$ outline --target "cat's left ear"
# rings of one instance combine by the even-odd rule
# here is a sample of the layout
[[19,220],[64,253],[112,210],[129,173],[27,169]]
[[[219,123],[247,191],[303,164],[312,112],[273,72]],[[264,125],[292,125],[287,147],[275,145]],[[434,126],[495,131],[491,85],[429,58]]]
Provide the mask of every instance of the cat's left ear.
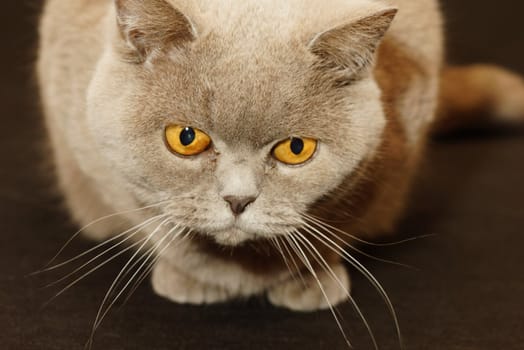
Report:
[[398,10],[395,8],[389,8],[360,19],[336,27],[316,35],[309,44],[310,51],[320,58],[320,66],[332,70],[341,70],[348,75],[353,76],[357,75],[366,68],[373,62],[376,52],[383,37],[389,28],[396,15]]
[[135,62],[144,62],[149,56],[152,53],[159,50],[165,50],[171,47],[182,46],[196,39],[196,30],[194,24],[181,12],[175,8],[165,0],[114,0],[116,8],[117,20],[120,35],[125,42],[126,46],[126,55]]

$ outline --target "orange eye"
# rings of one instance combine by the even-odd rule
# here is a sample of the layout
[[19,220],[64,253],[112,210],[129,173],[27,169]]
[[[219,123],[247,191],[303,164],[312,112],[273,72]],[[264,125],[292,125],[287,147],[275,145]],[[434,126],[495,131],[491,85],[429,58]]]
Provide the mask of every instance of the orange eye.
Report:
[[315,153],[318,145],[318,141],[313,139],[307,138],[289,138],[291,139],[282,142],[275,147],[273,151],[273,156],[279,161],[286,164],[291,165],[297,165],[302,164],[311,159]]
[[165,131],[166,142],[170,149],[176,153],[185,156],[194,156],[204,152],[208,149],[211,143],[211,138],[206,133],[194,128],[175,125],[167,127]]

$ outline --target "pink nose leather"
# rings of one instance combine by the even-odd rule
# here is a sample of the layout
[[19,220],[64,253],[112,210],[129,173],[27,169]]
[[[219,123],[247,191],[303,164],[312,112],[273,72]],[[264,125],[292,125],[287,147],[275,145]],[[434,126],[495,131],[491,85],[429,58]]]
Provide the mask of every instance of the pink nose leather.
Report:
[[253,203],[256,199],[256,197],[244,197],[226,196],[228,197],[224,197],[224,200],[229,203],[230,207],[232,211],[235,216],[241,215],[246,209],[249,204]]

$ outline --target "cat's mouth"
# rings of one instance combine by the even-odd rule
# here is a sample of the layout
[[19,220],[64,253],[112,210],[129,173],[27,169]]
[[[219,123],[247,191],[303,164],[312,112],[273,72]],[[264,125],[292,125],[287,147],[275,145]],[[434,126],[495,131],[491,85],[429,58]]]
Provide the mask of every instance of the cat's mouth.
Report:
[[271,220],[263,220],[250,217],[244,217],[242,218],[229,218],[223,221],[219,220],[215,221],[213,225],[198,226],[194,227],[192,231],[212,239],[218,244],[225,246],[233,247],[242,245],[248,242],[263,240],[284,234],[297,228],[290,223]]
[[210,234],[217,243],[221,245],[228,246],[237,246],[249,241],[255,240],[261,236],[253,233],[247,232],[238,227],[239,226],[234,225],[229,228],[217,231]]

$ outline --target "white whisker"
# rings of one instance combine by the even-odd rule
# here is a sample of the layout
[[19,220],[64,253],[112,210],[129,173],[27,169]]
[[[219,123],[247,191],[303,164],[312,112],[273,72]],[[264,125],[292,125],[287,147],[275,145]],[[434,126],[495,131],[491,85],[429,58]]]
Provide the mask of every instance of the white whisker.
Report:
[[170,200],[166,200],[154,204],[139,208],[120,212],[105,216],[95,220],[78,230],[61,248],[58,252],[46,265],[46,267],[50,266],[60,255],[69,245],[70,243],[84,231],[94,225],[101,222],[114,217],[127,214],[134,213],[153,208],[163,205],[166,203],[170,202]]
[[297,254],[312,275],[316,281],[321,291],[336,322],[340,331],[344,338],[349,348],[352,348],[352,345],[347,336],[338,317],[332,304],[328,297],[322,284],[309,260],[295,237],[292,233],[291,235],[285,237],[291,245],[293,249]]
[[[282,245],[285,249],[290,258],[292,263],[295,268],[296,273],[291,272],[293,270],[288,267],[290,269],[292,276],[298,275],[304,287],[305,285],[306,287],[306,283],[303,276],[302,272],[297,263],[291,252],[284,241],[282,241]],[[283,251],[282,254],[284,260],[288,266],[289,266],[286,261],[288,261],[287,260]],[[276,237],[275,239],[279,247],[280,247],[279,240],[280,237]]]
[[379,247],[384,247],[393,246],[410,242],[421,239],[436,236],[432,234],[423,235],[406,239],[395,242],[387,243],[378,243],[370,242],[358,237],[326,223],[322,221],[318,218],[314,216],[306,214],[302,214],[303,218],[311,222],[312,221],[331,229],[356,241],[366,245],[374,246]]
[[[167,219],[160,223],[152,233],[147,236],[141,245],[124,266],[111,285],[108,290],[101,304],[99,309],[95,320],[95,324],[97,324],[101,314],[104,306],[110,295],[113,289],[122,276],[126,270],[131,264],[135,258],[140,252],[151,240],[161,229],[163,225],[171,220]],[[93,339],[93,333],[91,337]]]
[[[173,247],[172,246],[173,241],[178,237],[175,236],[161,249],[151,261],[147,267],[145,268],[143,272],[138,278],[124,301],[124,304],[129,300],[132,295],[152,271],[158,261],[162,256],[162,255],[169,247]],[[189,238],[193,231],[189,230],[184,236],[182,236],[175,246],[175,247],[182,242]]]
[[55,270],[73,262],[79,259],[116,240],[126,235],[129,235],[127,237],[116,244],[107,249],[90,260],[65,277],[58,281],[52,284],[52,285],[56,284],[60,282],[79,271],[83,268],[96,260],[100,257],[114,250],[118,247],[122,245],[131,239],[144,228],[150,224],[160,219],[167,217],[167,215],[160,215],[153,218],[149,219],[142,223],[122,233],[117,236],[102,243],[75,257],[64,262],[45,269],[36,273],[49,272]]
[[362,275],[368,279],[377,290],[386,304],[394,320],[395,325],[400,344],[402,345],[403,343],[401,334],[399,321],[392,303],[388,295],[382,286],[370,271],[365,267],[356,259],[348,253],[338,244],[325,235],[320,232],[316,232],[310,231],[304,228],[311,235],[328,248],[337,254],[343,259],[357,269]]
[[93,268],[72,282],[55,295],[49,301],[43,305],[43,309],[48,305],[54,300],[86,277],[93,273],[125,253],[130,250],[134,249],[136,246],[141,244],[146,238],[143,239],[131,245],[125,249],[119,252],[113,256],[102,263]]
[[401,267],[413,270],[417,270],[417,269],[409,265],[389,260],[377,257],[373,255],[367,253],[357,248],[346,241],[334,233],[328,230],[327,228],[313,222],[310,224],[306,222],[303,222],[304,227],[307,227],[315,231],[319,231],[312,225],[315,225],[325,233],[330,235],[334,238],[341,242],[341,244],[363,256],[364,256],[376,261]]
[[[105,317],[109,312],[113,306],[125,291],[127,288],[139,274],[141,270],[147,263],[148,259],[145,259],[141,266],[137,270],[129,279],[128,281],[117,295],[113,299],[111,303],[106,307],[106,309],[101,316],[97,316],[92,331],[92,336],[93,338],[96,331],[102,323]],[[171,241],[184,231],[179,231],[173,234],[173,232],[179,227],[175,227],[163,236],[155,245],[151,251],[149,257],[154,253],[157,247],[161,246],[164,241],[171,235],[174,235]],[[101,310],[103,309],[104,301],[100,309]]]
[[135,267],[141,264],[149,259],[150,255],[152,255],[162,241],[161,239],[161,241],[154,244],[142,254],[139,258],[134,261],[132,265],[130,265],[122,276],[117,284],[114,289],[116,290],[129,274],[133,272]]
[[286,258],[278,240],[276,237],[271,237],[270,240],[275,249],[278,251],[282,258],[291,276],[294,276],[294,273]]
[[309,252],[315,259],[319,265],[324,267],[324,269],[341,288],[347,296],[358,315],[361,319],[364,324],[373,343],[374,348],[378,350],[378,344],[374,335],[374,333],[369,323],[358,305],[351,295],[351,294],[336,275],[332,269],[327,262],[316,248],[304,235],[297,231],[295,234],[297,235],[296,238],[304,243],[306,248]]

